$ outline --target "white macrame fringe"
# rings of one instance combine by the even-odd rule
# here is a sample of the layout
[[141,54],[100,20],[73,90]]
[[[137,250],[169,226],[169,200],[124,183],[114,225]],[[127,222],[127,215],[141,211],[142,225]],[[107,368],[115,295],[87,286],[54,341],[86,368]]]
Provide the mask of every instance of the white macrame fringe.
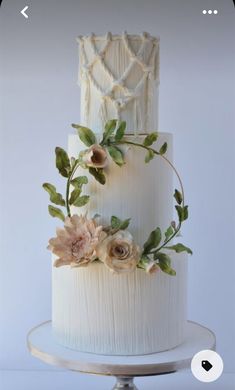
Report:
[[[147,33],[143,33],[141,38],[142,40],[140,47],[137,53],[134,52],[130,44],[128,35],[125,31],[122,36],[122,40],[125,48],[130,57],[130,61],[122,76],[118,79],[115,78],[105,61],[105,55],[108,50],[113,38],[112,34],[108,32],[104,40],[105,44],[99,51],[95,44],[95,36],[93,32],[89,38],[89,42],[93,52],[92,60],[88,61],[84,44],[84,40],[81,36],[78,40],[80,44],[82,58],[81,65],[82,69],[81,73],[86,81],[85,104],[85,118],[87,123],[89,119],[90,89],[91,84],[100,95],[101,99],[99,113],[101,124],[104,125],[108,118],[107,109],[107,100],[113,104],[116,114],[116,118],[121,120],[121,113],[131,101],[133,104],[133,111],[135,127],[133,132],[137,135],[140,129],[147,131],[152,108],[149,102],[152,98],[153,92],[149,85],[155,77],[156,72],[155,65],[156,50],[159,41],[153,38]],[[102,88],[96,80],[93,74],[93,67],[99,61],[103,71],[107,75],[110,80],[110,87],[106,89]],[[131,89],[127,87],[126,80],[133,67],[137,62],[143,73],[136,86]],[[146,110],[143,124],[139,101],[142,89],[146,86],[148,96],[146,104]],[[152,47],[148,60],[144,63],[143,56],[145,50],[146,44],[151,42]],[[114,97],[114,91],[117,87],[124,94],[120,97]]]

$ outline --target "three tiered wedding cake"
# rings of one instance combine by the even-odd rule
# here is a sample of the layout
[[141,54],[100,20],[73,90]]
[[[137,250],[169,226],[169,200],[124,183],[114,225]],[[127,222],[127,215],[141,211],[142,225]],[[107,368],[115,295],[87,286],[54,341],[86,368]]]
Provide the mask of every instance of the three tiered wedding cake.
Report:
[[[57,342],[77,350],[101,354],[124,355],[148,354],[173,348],[184,341],[187,314],[186,310],[187,292],[187,254],[192,251],[182,244],[173,242],[179,235],[182,223],[188,216],[188,208],[185,204],[182,182],[172,162],[172,134],[153,132],[156,127],[158,107],[159,63],[159,40],[146,33],[139,35],[113,35],[109,33],[105,36],[83,36],[78,39],[80,55],[79,75],[81,88],[81,125],[73,125],[78,134],[69,136],[68,154],[61,148],[56,147],[56,165],[61,175],[67,180],[65,199],[49,182],[42,185],[49,193],[51,202],[65,208],[67,215],[59,208],[49,204],[50,215],[61,218],[65,227],[57,229],[57,236],[49,240],[49,248],[53,252],[52,283],[53,302],[52,309],[53,332]],[[179,189],[173,190],[173,173],[179,181]],[[177,223],[173,217],[173,194],[176,205]]]

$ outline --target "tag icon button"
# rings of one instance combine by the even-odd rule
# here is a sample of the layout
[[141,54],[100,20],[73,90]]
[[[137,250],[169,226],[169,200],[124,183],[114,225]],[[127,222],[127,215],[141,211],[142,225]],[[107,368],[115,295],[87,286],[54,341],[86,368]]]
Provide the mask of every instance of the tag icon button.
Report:
[[205,371],[206,369],[207,373],[213,366],[208,360],[202,360],[201,364]]
[[212,382],[217,380],[221,375],[223,371],[223,361],[220,355],[214,351],[212,350],[203,350],[195,354],[191,362],[191,371],[195,378],[202,382]]

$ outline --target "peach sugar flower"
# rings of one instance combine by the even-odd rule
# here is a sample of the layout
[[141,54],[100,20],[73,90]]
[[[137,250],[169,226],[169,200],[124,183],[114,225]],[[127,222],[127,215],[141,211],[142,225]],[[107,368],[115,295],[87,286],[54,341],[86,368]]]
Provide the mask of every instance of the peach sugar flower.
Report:
[[103,241],[99,243],[96,250],[99,258],[110,271],[118,273],[126,273],[131,272],[135,270],[139,260],[140,256],[140,248],[134,243],[132,235],[128,231],[120,230],[114,234],[106,237]]
[[48,249],[58,257],[53,266],[58,267],[66,265],[71,265],[72,267],[85,266],[97,258],[96,251],[97,244],[106,237],[106,234],[102,231],[103,227],[96,224],[95,220],[91,219],[90,220],[85,216],[74,215],[71,217],[66,217],[64,224],[64,229],[61,228],[57,228],[57,237],[49,239]]

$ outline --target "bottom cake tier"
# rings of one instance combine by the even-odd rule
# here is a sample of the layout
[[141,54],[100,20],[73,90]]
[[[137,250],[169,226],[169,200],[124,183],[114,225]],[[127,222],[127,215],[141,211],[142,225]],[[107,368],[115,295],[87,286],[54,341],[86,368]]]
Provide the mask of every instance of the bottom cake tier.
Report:
[[172,266],[176,271],[176,276],[170,276],[159,270],[157,273],[149,275],[145,271],[138,269],[128,274],[112,274],[101,262],[94,262],[87,267],[73,268],[69,266],[58,268],[52,267],[52,318],[53,334],[58,343],[73,349],[85,352],[110,355],[132,355],[147,354],[171,349],[184,342],[186,324],[187,290],[187,253],[171,253]]

